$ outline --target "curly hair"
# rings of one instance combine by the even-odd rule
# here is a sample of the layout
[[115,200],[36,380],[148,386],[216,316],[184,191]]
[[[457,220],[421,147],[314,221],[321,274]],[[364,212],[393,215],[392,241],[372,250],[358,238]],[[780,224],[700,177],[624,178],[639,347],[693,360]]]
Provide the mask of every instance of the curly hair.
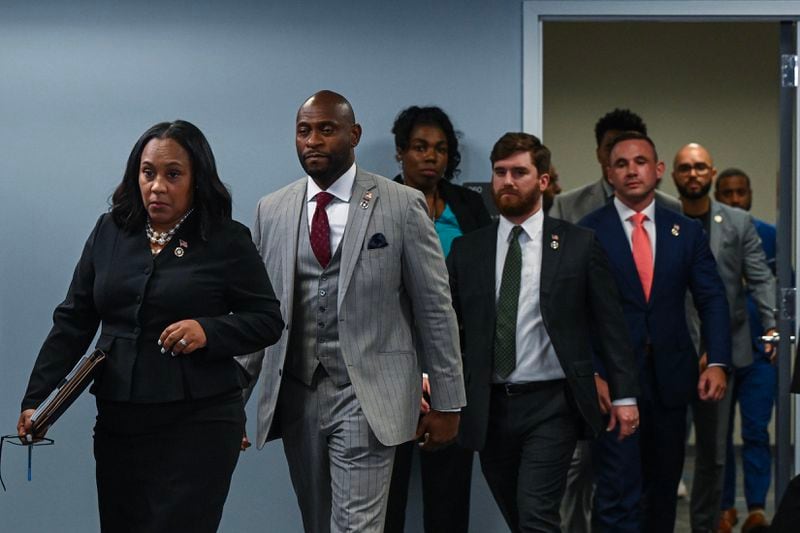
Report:
[[441,108],[434,106],[425,107],[411,106],[401,111],[396,118],[391,131],[394,135],[396,149],[402,152],[408,150],[413,129],[417,126],[422,125],[438,127],[444,132],[448,147],[448,157],[444,177],[450,180],[460,172],[458,166],[461,160],[461,155],[458,148],[458,139],[459,133],[455,131],[451,121],[448,116]]
[[201,236],[205,239],[210,229],[217,223],[231,219],[232,209],[232,200],[229,191],[219,178],[213,153],[203,133],[195,126],[187,121],[177,120],[171,122],[161,122],[149,128],[136,142],[129,156],[123,178],[115,190],[111,198],[111,211],[112,217],[118,226],[130,232],[137,231],[144,227],[147,215],[142,201],[139,180],[141,156],[146,145],[153,139],[172,139],[181,145],[187,152],[191,165],[194,191],[193,208],[199,217]]
[[628,109],[624,109],[616,108],[599,119],[595,126],[595,135],[597,146],[599,147],[606,132],[611,131],[617,131],[621,132],[630,131],[635,131],[647,136],[647,127],[642,118],[638,115]]

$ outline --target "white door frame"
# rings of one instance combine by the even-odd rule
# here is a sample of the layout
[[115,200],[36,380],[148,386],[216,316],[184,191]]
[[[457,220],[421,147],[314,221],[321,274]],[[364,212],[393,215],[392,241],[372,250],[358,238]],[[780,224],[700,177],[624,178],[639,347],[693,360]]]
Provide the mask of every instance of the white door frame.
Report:
[[[522,124],[525,131],[541,136],[543,129],[543,22],[556,20],[567,21],[633,20],[690,22],[705,21],[771,21],[800,20],[800,1],[706,0],[702,1],[660,0],[649,1],[633,0],[602,1],[586,0],[524,0],[522,8],[523,28]],[[800,394],[794,400],[795,411],[794,416],[794,472],[800,472]],[[796,162],[794,169],[795,197],[795,209],[800,209],[800,184]],[[794,128],[795,154],[800,154],[800,120],[796,120]],[[800,231],[795,231],[795,265],[800,265]],[[795,302],[795,316],[800,318],[800,296]],[[796,108],[800,114],[800,89],[795,100]],[[797,33],[796,51],[800,52],[800,28]]]

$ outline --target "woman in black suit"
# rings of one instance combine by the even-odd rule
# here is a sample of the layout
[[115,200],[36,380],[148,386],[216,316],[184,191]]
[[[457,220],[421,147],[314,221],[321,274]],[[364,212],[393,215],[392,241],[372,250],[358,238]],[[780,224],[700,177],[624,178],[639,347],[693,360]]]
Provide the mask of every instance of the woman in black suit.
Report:
[[65,300],[54,311],[53,326],[42,347],[32,371],[17,428],[22,438],[31,432],[31,415],[88,348],[99,326],[101,331],[97,347],[109,354],[91,386],[99,410],[93,436],[101,530],[109,532],[216,532],[237,459],[244,427],[242,388],[248,378],[232,357],[261,349],[278,340],[283,326],[278,302],[247,228],[231,219],[231,196],[218,177],[213,153],[201,131],[186,121],[156,124],[143,134],[132,149],[123,179],[113,194],[111,211],[100,217],[84,247]]
[[[457,135],[447,114],[441,108],[412,106],[402,111],[395,120],[392,131],[395,137],[396,159],[400,162],[402,171],[394,180],[420,190],[424,196],[446,257],[455,238],[491,223],[491,219],[480,194],[450,182],[459,171],[460,155]],[[470,488],[473,453],[453,444],[437,452],[421,452],[420,457],[422,476],[424,524],[426,532],[441,532],[466,533],[468,529]],[[385,533],[404,532],[406,504],[414,443],[409,442],[397,448],[388,501]],[[425,397],[420,408],[423,413],[430,409]],[[423,379],[424,396],[430,393],[427,379]]]

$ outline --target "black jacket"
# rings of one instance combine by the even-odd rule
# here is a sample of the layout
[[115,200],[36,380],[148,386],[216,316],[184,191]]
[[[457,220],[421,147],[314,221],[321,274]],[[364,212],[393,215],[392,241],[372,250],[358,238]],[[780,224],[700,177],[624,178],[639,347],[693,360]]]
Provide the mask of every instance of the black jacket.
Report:
[[[491,218],[485,206],[483,199],[480,194],[467,188],[452,183],[442,178],[439,182],[439,194],[445,203],[450,206],[456,218],[462,233],[466,234],[491,223]],[[397,175],[394,179],[395,182],[404,183],[401,175]]]
[[[36,407],[56,386],[88,348],[99,326],[103,326],[96,346],[110,355],[96,376],[92,391],[99,399],[138,403],[165,402],[214,396],[241,387],[246,376],[232,357],[258,350],[278,340],[283,328],[279,307],[263,264],[251,240],[249,230],[237,221],[225,222],[210,230],[206,241],[200,236],[198,215],[191,215],[157,257],[152,257],[145,231],[128,232],[119,228],[109,214],[103,214],[87,240],[65,300],[55,309],[52,328],[41,349],[33,369],[22,405],[23,410]],[[157,341],[164,327],[183,319],[195,319],[201,324],[207,337],[207,346],[190,354],[176,357],[161,354]]]

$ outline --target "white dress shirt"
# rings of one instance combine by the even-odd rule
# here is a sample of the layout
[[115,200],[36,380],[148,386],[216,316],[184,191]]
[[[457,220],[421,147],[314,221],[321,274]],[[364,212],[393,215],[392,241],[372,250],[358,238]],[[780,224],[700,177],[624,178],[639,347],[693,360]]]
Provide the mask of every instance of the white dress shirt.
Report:
[[[325,191],[334,196],[325,209],[329,221],[331,254],[335,253],[343,237],[344,232],[348,217],[350,200],[352,195],[356,171],[355,163]],[[313,216],[316,209],[316,195],[323,191],[309,175],[307,179],[307,193],[306,197],[307,205],[308,229],[310,233]]]
[[[542,250],[543,213],[541,209],[521,224],[523,230],[518,238],[522,254],[522,262],[516,332],[516,367],[506,379],[495,375],[493,379],[494,383],[522,383],[566,378],[565,374],[558,359],[542,319],[540,304],[540,285]],[[505,260],[509,245],[513,224],[502,215],[499,219],[497,234],[496,267],[496,299],[498,299]]]
[[[623,204],[615,195],[613,202],[619,216],[630,246],[632,252],[632,234],[634,227],[631,217],[638,212]],[[643,222],[643,226],[649,238],[651,246],[653,260],[655,263],[656,251],[656,228],[654,219],[655,217],[655,199],[653,199],[648,206],[641,211],[646,217]]]

